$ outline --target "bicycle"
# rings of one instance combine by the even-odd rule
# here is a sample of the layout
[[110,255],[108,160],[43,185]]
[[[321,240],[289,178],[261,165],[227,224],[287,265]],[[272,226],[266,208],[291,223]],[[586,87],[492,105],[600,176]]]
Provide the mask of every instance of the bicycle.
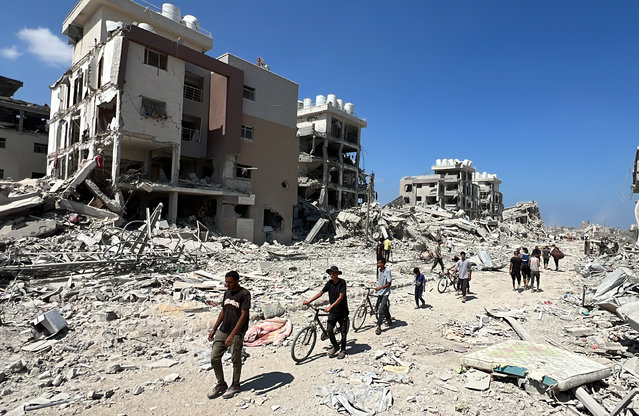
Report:
[[439,279],[437,287],[439,293],[444,293],[450,285],[456,290],[459,288],[457,272],[448,270],[446,273],[439,273]]
[[[320,337],[322,341],[329,339],[328,332],[323,326],[319,317],[330,315],[327,313],[322,313],[320,308],[308,306],[316,311],[312,322],[301,330],[294,339],[291,346],[291,356],[294,361],[298,363],[304,361],[310,355],[314,348],[317,338],[318,327],[321,332]],[[342,334],[341,329],[341,323],[338,321],[335,327],[335,336],[338,346],[341,342],[341,338]],[[347,327],[349,325],[347,317]]]
[[366,296],[363,300],[361,305],[357,307],[353,316],[353,320],[352,325],[354,331],[361,329],[370,311],[370,315],[374,315],[377,320],[379,313],[376,302],[374,307],[371,298],[373,297],[377,297],[376,295],[372,295],[371,292],[374,288],[366,288],[367,292]]

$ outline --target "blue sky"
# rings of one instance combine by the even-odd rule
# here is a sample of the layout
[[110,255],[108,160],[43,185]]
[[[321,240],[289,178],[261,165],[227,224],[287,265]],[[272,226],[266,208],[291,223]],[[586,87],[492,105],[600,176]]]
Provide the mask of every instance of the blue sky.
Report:
[[[274,72],[298,83],[300,98],[332,93],[355,105],[355,112],[369,120],[362,134],[364,150],[363,168],[376,173],[376,186],[382,204],[398,196],[400,177],[428,173],[437,158],[471,159],[478,170],[497,174],[503,181],[501,188],[507,206],[526,200],[539,201],[545,223],[576,226],[583,220],[627,228],[634,220],[630,173],[639,136],[639,24],[639,2],[629,1],[495,1],[489,0],[429,1],[347,1],[299,2],[274,0],[269,2],[237,1],[233,2],[173,1],[184,13],[197,16],[202,27],[213,32],[214,48],[209,54],[216,57],[228,51],[253,63],[260,55]],[[69,54],[61,33],[61,22],[76,2],[67,0],[4,2],[0,35],[0,74],[22,80],[25,85],[15,97],[40,103],[50,102],[49,86],[68,68]]]

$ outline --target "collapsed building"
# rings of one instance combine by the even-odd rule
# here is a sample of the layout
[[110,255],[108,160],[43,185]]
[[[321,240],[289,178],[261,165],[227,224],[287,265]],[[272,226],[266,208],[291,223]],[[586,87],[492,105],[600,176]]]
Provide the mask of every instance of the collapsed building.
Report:
[[471,219],[480,218],[500,219],[504,209],[503,202],[503,196],[499,189],[501,182],[495,174],[477,173],[470,160],[448,159],[437,159],[436,164],[431,167],[435,174],[403,177],[400,181],[400,197],[404,204],[413,206],[422,205],[430,205],[454,211],[463,210],[465,215]]
[[201,28],[193,15],[181,16],[179,8],[166,2],[161,8],[140,5],[129,0],[80,0],[64,21],[62,27],[73,47],[72,67],[52,86],[51,120],[46,175],[66,180],[81,172],[95,185],[92,193],[120,213],[130,218],[143,216],[145,209],[161,203],[168,208],[166,216],[171,224],[179,218],[194,217],[225,235],[247,239],[259,243],[274,239],[284,243],[291,241],[293,208],[297,201],[297,165],[296,116],[297,84],[228,53],[217,59],[204,55],[214,46],[211,33]]
[[40,105],[12,98],[16,91],[24,85],[22,81],[0,76],[0,179],[8,179],[19,180],[27,178],[39,178],[45,176],[48,133],[48,123],[50,110],[48,105]]
[[354,113],[354,105],[337,98],[333,93],[326,96],[318,95],[314,103],[311,98],[306,98],[302,101],[298,101],[297,118],[297,133],[299,140],[299,165],[298,192],[299,196],[309,202],[316,202],[323,208],[332,207],[336,209],[350,208],[368,200],[367,191],[374,195],[374,191],[368,189],[367,174],[360,168],[361,138],[361,129],[367,127],[367,121]]

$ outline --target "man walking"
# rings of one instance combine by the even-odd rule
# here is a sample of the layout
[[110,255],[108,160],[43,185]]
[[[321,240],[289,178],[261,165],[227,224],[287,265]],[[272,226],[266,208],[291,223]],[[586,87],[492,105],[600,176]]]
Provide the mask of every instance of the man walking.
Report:
[[391,324],[391,317],[389,309],[389,297],[391,290],[392,279],[391,272],[385,267],[386,261],[382,259],[383,260],[378,261],[378,272],[377,274],[378,278],[376,290],[378,296],[376,309],[379,311],[378,315],[376,335],[380,335],[382,331],[381,328],[381,324],[385,318],[389,327]]
[[[338,277],[343,273],[336,266],[333,266],[325,271],[330,275],[330,280],[328,280],[322,290],[316,294],[313,298],[306,300],[302,303],[305,305],[310,303],[321,297],[324,293],[328,292],[330,305],[323,310],[329,313],[327,324],[327,330],[332,347],[327,353],[328,357],[333,357],[337,356],[338,359],[345,359],[346,342],[349,323],[348,317],[349,313],[347,304],[346,285],[346,281]],[[341,335],[341,345],[337,343],[334,331],[338,321],[340,325]]]
[[391,261],[391,246],[392,244],[389,236],[384,241],[384,257],[387,263]]
[[431,266],[431,271],[432,273],[438,264],[439,264],[441,268],[442,273],[446,272],[444,266],[443,261],[443,257],[441,251],[441,247],[443,243],[441,239],[437,241],[437,244],[433,253],[433,257],[434,261],[432,268]]
[[[538,253],[530,258],[530,269],[531,277],[530,281],[532,292],[540,292],[540,259]],[[537,283],[537,287],[535,290],[535,279]]]
[[[251,296],[249,291],[239,285],[239,274],[235,271],[230,271],[225,276],[225,284],[227,289],[223,295],[222,308],[213,328],[208,336],[208,340],[213,342],[211,353],[211,363],[217,380],[217,384],[212,392],[208,394],[208,398],[212,399],[222,395],[226,399],[234,397],[240,390],[240,380],[242,364],[242,353],[243,339],[248,327],[248,318],[251,301]],[[233,374],[232,383],[229,389],[224,379],[224,374],[221,359],[224,353],[230,346],[231,352],[231,360],[233,364]]]
[[[512,279],[513,291],[520,289],[521,283],[521,268],[522,260],[519,256],[519,251],[515,249],[513,256],[510,260],[509,269],[509,273]],[[515,282],[517,282],[517,289],[515,286]]]
[[461,288],[462,296],[462,303],[465,303],[467,299],[468,284],[472,274],[470,263],[468,259],[466,259],[466,253],[462,251],[460,254],[461,257],[455,265],[455,269],[458,270],[459,276],[459,280]]
[[421,301],[421,306],[423,307],[425,306],[425,302],[422,295],[425,285],[425,276],[421,273],[419,268],[414,268],[413,273],[414,271],[415,277],[415,296],[416,308],[419,309],[420,307],[419,301]]

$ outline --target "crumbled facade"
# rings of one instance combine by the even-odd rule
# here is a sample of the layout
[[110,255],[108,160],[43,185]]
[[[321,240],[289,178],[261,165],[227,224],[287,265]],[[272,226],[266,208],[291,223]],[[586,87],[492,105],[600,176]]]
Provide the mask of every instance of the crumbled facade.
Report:
[[500,180],[493,174],[475,172],[472,161],[453,159],[437,159],[436,164],[431,167],[435,173],[429,175],[409,176],[403,177],[400,181],[400,197],[404,205],[429,205],[436,206],[453,211],[463,210],[470,219],[485,218],[500,219],[503,211],[503,197],[499,189]]
[[367,126],[367,121],[354,113],[354,104],[346,103],[329,93],[328,97],[318,95],[315,102],[308,98],[298,102],[297,117],[297,135],[299,139],[299,160],[298,193],[300,197],[310,202],[315,202],[324,208],[344,209],[355,206],[367,199],[367,192],[374,196],[374,191],[368,189],[368,175],[360,168],[361,140],[361,130]]
[[169,209],[164,214],[172,224],[179,218],[211,219],[206,223],[223,234],[260,243],[269,239],[290,242],[293,207],[297,201],[294,183],[297,175],[296,157],[297,151],[295,116],[298,85],[268,71],[228,54],[216,59],[203,54],[214,46],[212,36],[190,15],[180,17],[179,8],[165,3],[161,10],[142,6],[129,0],[80,0],[64,21],[63,32],[74,46],[72,67],[53,85],[47,175],[65,179],[93,161],[98,165],[89,176],[108,196],[123,204],[123,192],[127,192],[127,216],[144,216],[145,209],[161,202]]
[[46,170],[46,161],[48,134],[48,124],[50,109],[47,105],[40,105],[12,98],[16,91],[23,86],[22,81],[0,76],[0,179],[6,179],[19,180],[27,178],[37,178],[45,176]]

